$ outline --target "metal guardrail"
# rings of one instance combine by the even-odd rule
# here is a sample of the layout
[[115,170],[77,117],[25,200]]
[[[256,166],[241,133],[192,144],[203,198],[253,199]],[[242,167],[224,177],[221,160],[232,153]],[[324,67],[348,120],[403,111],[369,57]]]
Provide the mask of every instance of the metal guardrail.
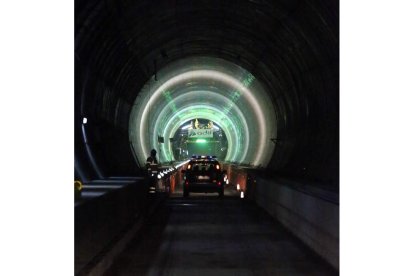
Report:
[[175,164],[170,164],[166,165],[164,164],[156,165],[152,165],[148,170],[148,176],[151,178],[149,192],[153,194],[158,192],[165,193],[171,193],[171,180],[179,171],[181,167],[185,164],[189,162],[189,160]]

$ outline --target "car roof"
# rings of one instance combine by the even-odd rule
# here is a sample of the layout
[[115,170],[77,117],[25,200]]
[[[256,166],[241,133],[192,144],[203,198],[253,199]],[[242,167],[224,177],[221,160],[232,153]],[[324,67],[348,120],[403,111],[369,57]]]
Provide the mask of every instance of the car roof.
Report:
[[218,163],[218,161],[217,160],[207,159],[194,159],[196,160],[191,160],[190,163]]
[[211,162],[218,163],[218,161],[217,161],[215,156],[193,156],[193,157],[190,161],[191,163],[198,162]]

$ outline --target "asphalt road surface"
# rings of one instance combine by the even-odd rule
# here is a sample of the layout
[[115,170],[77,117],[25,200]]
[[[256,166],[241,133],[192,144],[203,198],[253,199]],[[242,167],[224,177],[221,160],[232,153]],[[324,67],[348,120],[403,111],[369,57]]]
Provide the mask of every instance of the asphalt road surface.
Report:
[[226,196],[220,200],[216,194],[191,194],[189,198],[184,200],[179,193],[168,199],[158,210],[119,257],[105,275],[107,275],[220,275],[339,275],[336,271],[309,250],[299,241],[290,234],[264,211],[252,203],[231,195],[238,194],[233,192],[226,192]]

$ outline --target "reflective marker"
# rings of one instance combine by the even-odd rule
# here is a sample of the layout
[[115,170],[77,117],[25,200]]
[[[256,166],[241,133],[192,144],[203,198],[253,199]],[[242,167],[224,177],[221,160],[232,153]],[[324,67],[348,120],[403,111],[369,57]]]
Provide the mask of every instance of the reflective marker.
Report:
[[77,191],[81,191],[83,189],[83,185],[81,181],[77,180],[74,182],[75,188]]

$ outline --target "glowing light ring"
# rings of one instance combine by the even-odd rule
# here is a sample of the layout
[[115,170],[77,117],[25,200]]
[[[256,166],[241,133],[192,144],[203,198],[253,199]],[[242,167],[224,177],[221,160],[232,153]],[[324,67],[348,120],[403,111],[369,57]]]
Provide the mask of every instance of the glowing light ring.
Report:
[[[233,109],[233,112],[237,114],[237,116],[230,116],[226,117],[222,110],[218,109],[213,105],[206,104],[192,105],[182,107],[173,115],[167,114],[170,111],[166,105],[159,114],[155,124],[154,129],[164,129],[162,137],[172,137],[178,129],[179,126],[185,121],[192,120],[196,118],[203,118],[211,120],[218,124],[223,130],[228,138],[234,137],[234,133],[229,130],[226,126],[222,126],[219,119],[222,117],[228,118],[232,125],[233,129],[241,130],[237,127],[238,123],[233,121],[236,119],[240,119],[242,124],[244,137],[238,135],[234,138],[236,143],[235,152],[237,152],[242,146],[243,150],[242,159],[246,157],[247,153],[247,149],[249,142],[249,135],[247,123],[244,115],[236,105]],[[204,91],[200,91],[201,94],[215,94],[217,101],[225,103],[231,101],[227,98],[214,92]],[[211,109],[211,114],[205,113],[198,111],[198,115],[191,114],[191,109],[202,110],[207,109]],[[164,154],[173,152],[169,143],[168,152],[165,148],[165,143],[162,152]],[[187,97],[186,93],[174,99],[178,102]],[[233,156],[230,158],[232,150],[227,152],[227,159],[233,159],[237,157]],[[170,118],[167,123],[163,125],[161,124],[162,118]],[[172,153],[171,156],[164,155],[164,158],[169,161],[172,157]],[[185,117],[180,117],[181,114],[186,112],[190,113],[191,116],[187,115],[184,115]],[[153,136],[153,144],[157,144],[157,137]],[[243,143],[239,143],[240,137],[244,138]],[[172,131],[168,132],[171,124],[173,124]],[[234,147],[230,146],[227,148],[231,149]],[[178,116],[181,120],[176,120]],[[175,125],[172,121],[176,121]],[[205,95],[201,95],[203,98]]]
[[[191,57],[186,59],[178,60],[159,70],[157,82],[152,78],[144,86],[138,95],[131,112],[129,126],[129,135],[132,149],[134,150],[138,160],[145,161],[149,149],[158,146],[154,141],[158,135],[168,139],[172,134],[167,131],[185,121],[181,110],[186,107],[186,103],[177,102],[177,96],[188,92],[200,90],[208,90],[212,92],[218,92],[230,100],[223,104],[217,101],[217,98],[209,99],[210,103],[205,103],[197,98],[197,94],[193,93],[189,99],[194,104],[201,103],[201,107],[195,111],[199,112],[214,107],[223,112],[225,116],[217,115],[211,117],[220,117],[212,121],[218,121],[225,119],[222,124],[223,133],[231,131],[232,135],[226,135],[233,141],[227,153],[232,153],[225,158],[235,157],[234,161],[256,165],[260,164],[264,166],[269,162],[275,146],[269,139],[276,137],[276,120],[274,106],[269,96],[253,75],[237,65],[221,59],[208,57]],[[253,134],[247,146],[241,149],[247,150],[247,154],[242,158],[239,146],[247,143],[242,137],[249,134]],[[206,72],[207,71],[222,75],[222,79],[209,76],[199,76],[193,72]],[[155,122],[162,114],[166,114],[167,124],[163,122],[156,124],[163,127],[157,129],[153,126]],[[160,150],[168,155],[172,155],[172,150],[169,143]],[[171,120],[167,120],[177,113],[181,115]],[[236,109],[242,110],[243,115],[236,114]],[[223,83],[223,76],[231,80]],[[167,85],[173,79],[173,84],[166,89]],[[235,87],[230,81],[238,83]],[[242,122],[247,122],[248,128]],[[264,149],[260,155],[260,149]],[[190,77],[184,78],[185,74]],[[204,118],[212,114],[207,114]]]
[[[220,121],[216,121],[217,118],[223,115],[222,111],[216,108],[212,107],[211,109],[215,113],[203,112],[199,112],[195,115],[190,113],[185,115],[182,122],[174,124],[168,134],[167,130],[163,133],[168,137],[172,137],[181,125],[181,124],[187,121],[202,117],[216,122],[223,130],[227,137],[228,141],[228,148],[230,149],[227,153],[226,159],[232,159],[236,158],[238,149],[242,146],[241,143],[237,143],[237,137],[234,132],[231,131],[231,129],[237,129],[236,124],[230,120],[229,121],[231,126],[230,130],[228,126],[222,125]],[[247,124],[245,120],[243,123],[247,134],[246,139],[243,145],[244,150],[242,158],[245,158],[247,151],[247,146],[249,142],[249,136],[247,132]],[[185,112],[194,108],[201,108],[206,109],[204,105],[202,106],[189,106],[182,110]],[[171,121],[174,121],[177,114],[170,118],[170,121],[167,125],[171,125]],[[234,154],[232,157],[231,155],[233,147],[233,144],[237,144],[234,150]],[[242,115],[240,118],[245,119]],[[165,152],[166,150],[164,147],[163,151]],[[170,146],[168,150],[171,150]]]
[[256,164],[260,161],[260,158],[263,154],[266,143],[265,138],[269,135],[266,135],[264,115],[260,108],[260,106],[251,91],[243,85],[240,81],[233,77],[224,73],[211,70],[197,70],[183,73],[170,79],[157,88],[149,100],[147,105],[144,108],[140,123],[140,140],[141,150],[144,152],[149,152],[147,147],[145,144],[145,133],[141,126],[144,126],[148,116],[149,108],[162,94],[162,92],[167,90],[173,86],[191,79],[206,79],[221,82],[226,84],[241,92],[252,106],[259,124],[259,148],[255,156],[253,163]]
[[[183,119],[184,123],[186,121],[193,120],[197,118],[202,118],[200,117],[210,120],[215,121],[216,117],[211,115],[213,115],[213,114],[206,112],[199,112],[197,116],[193,114],[187,114]],[[229,148],[233,148],[232,144],[236,143],[232,141],[236,139],[234,136],[234,134],[232,134],[231,129],[232,127],[233,129],[235,128],[234,124],[231,123],[231,128],[227,127],[222,126],[218,123],[216,121],[216,124],[220,126],[226,135],[227,136]],[[177,131],[181,124],[179,123],[174,125],[173,125],[168,135],[171,136]],[[228,151],[225,159],[229,159],[227,157],[231,152],[232,151]],[[217,109],[213,109],[217,112],[221,112]],[[187,108],[192,110],[192,107]],[[171,147],[169,147],[169,150],[171,150]],[[202,107],[205,109],[205,106]]]

